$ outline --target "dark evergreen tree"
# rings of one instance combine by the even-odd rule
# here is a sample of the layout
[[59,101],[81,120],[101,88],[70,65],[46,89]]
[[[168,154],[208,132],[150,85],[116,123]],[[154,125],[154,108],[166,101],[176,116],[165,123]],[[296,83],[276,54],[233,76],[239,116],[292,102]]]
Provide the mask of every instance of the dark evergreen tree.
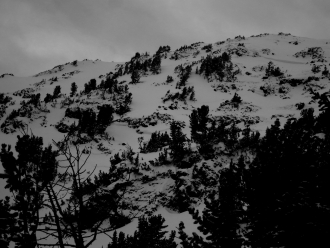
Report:
[[246,204],[247,200],[246,191],[247,193],[246,185],[247,175],[248,171],[246,167],[245,160],[243,155],[241,155],[236,163],[231,162],[230,166],[232,166],[233,174],[233,191],[235,195],[237,201],[237,205],[239,209],[240,213],[240,217],[241,221],[242,219],[246,214],[243,210],[243,206]]
[[[159,134],[161,133],[156,131],[151,134],[151,137],[149,141],[145,142],[143,146],[140,147],[141,153],[145,153],[154,152],[158,151],[159,149],[170,144],[171,140],[166,131],[164,134]],[[142,144],[142,139],[141,142]]]
[[275,67],[274,63],[271,60],[268,64],[266,69],[265,70],[266,77],[272,77],[270,76],[276,77],[283,76],[284,74],[280,69],[279,67]]
[[129,105],[121,103],[120,103],[116,106],[115,113],[121,116],[125,115],[126,113],[130,111],[130,109]]
[[186,149],[185,144],[186,138],[182,131],[182,127],[181,126],[178,122],[174,121],[172,121],[170,127],[170,131],[171,131],[170,135],[171,137],[171,141],[169,147],[171,150],[171,156],[174,163],[177,163],[181,161],[184,156],[186,152]]
[[7,177],[6,182],[6,186],[12,194],[12,203],[10,210],[17,214],[15,218],[15,236],[10,240],[16,242],[16,247],[27,248],[34,248],[37,244],[37,238],[36,233],[40,222],[39,217],[39,211],[43,206],[43,192],[48,184],[55,178],[57,170],[56,152],[52,151],[52,147],[43,148],[43,143],[42,138],[28,135],[21,136],[23,137],[18,136],[18,140],[15,147],[18,156],[16,158],[11,150],[11,146],[3,144],[0,155],[1,162]]
[[91,136],[94,136],[96,129],[96,116],[95,112],[91,109],[85,109],[81,114],[81,116],[79,122],[79,128],[80,132],[85,133],[86,133]]
[[11,213],[10,197],[9,199],[8,195],[4,200],[0,199],[0,247],[7,248],[9,247],[9,243],[13,240],[15,235],[17,231],[20,231],[19,228],[15,228],[17,213]]
[[220,247],[225,248],[241,248],[243,244],[242,236],[240,233],[240,227],[242,211],[240,200],[235,189],[237,188],[235,177],[235,173],[233,168],[233,164],[231,164],[230,168],[222,171],[220,177],[220,185],[218,191],[211,195],[205,202],[205,207],[202,218],[198,216],[198,212],[189,211],[199,225],[198,229],[205,235],[208,235],[206,240],[199,238],[193,238],[193,241],[197,247],[212,247],[216,248]]
[[36,94],[32,94],[29,101],[28,100],[27,104],[31,104],[36,107],[38,107],[40,104],[40,93]]
[[221,57],[224,62],[230,62],[231,60],[230,54],[229,56],[227,52],[224,52]]
[[114,233],[112,241],[108,246],[108,248],[169,248],[176,248],[177,246],[174,240],[175,238],[175,231],[172,231],[168,239],[165,235],[167,231],[162,230],[168,226],[164,226],[165,219],[160,215],[156,216],[152,216],[148,218],[143,217],[139,218],[138,226],[138,230],[134,234],[133,236],[127,236],[125,239],[125,235],[121,232],[117,240],[117,233]]
[[107,248],[119,248],[118,242],[117,231],[116,231],[113,233],[112,242],[108,244]]
[[0,93],[0,104],[4,104],[5,105],[10,102],[12,98],[8,96],[5,96],[4,93]]
[[139,59],[141,56],[139,52],[136,52],[135,56],[133,58],[135,59]]
[[179,79],[180,79],[179,84],[180,88],[182,86],[185,86],[187,81],[188,81],[189,78],[192,70],[192,66],[190,65],[185,66],[187,67],[181,67],[181,69],[179,73]]
[[236,147],[238,144],[238,139],[240,131],[241,131],[240,128],[238,128],[235,122],[232,122],[231,126],[230,127],[226,132],[227,135],[225,141],[226,146],[233,151]]
[[170,77],[168,74],[166,81],[166,83],[170,83],[174,81],[171,75]]
[[[325,227],[330,218],[329,212],[325,211],[325,206],[330,206],[323,190],[330,185],[324,181],[324,175],[330,175],[328,153],[322,153],[329,145],[326,141],[314,138],[316,119],[313,115],[313,111],[305,109],[302,113],[301,119],[288,121],[281,130],[279,120],[268,130],[257,149],[257,156],[250,166],[247,187],[248,213],[250,221],[248,237],[251,247],[317,247],[328,241],[329,229]],[[322,208],[319,202],[323,202]]]
[[199,150],[200,153],[207,157],[212,154],[214,150],[213,149],[211,143],[209,132],[209,130],[207,126],[209,119],[208,115],[209,113],[209,107],[205,105],[204,105],[199,108],[192,111],[192,114],[188,117],[190,117],[191,139],[200,145]]
[[220,81],[224,81],[223,80],[225,76],[225,68],[226,63],[231,63],[231,61],[226,61],[221,57],[223,56],[217,56],[213,57],[210,55],[206,55],[208,56],[204,59],[203,59],[199,70],[199,74],[202,75],[209,81],[213,75],[215,76],[216,80]]
[[58,98],[61,93],[61,86],[57,85],[54,89],[53,95],[53,99],[54,99]]
[[235,92],[235,93],[232,99],[231,100],[232,103],[235,103],[240,104],[242,101],[241,97]]
[[121,116],[122,116],[131,110],[130,107],[130,105],[132,101],[132,93],[127,93],[129,94],[126,94],[123,101],[117,102],[115,110],[115,113]]
[[138,153],[134,161],[134,164],[137,168],[139,165],[139,153]]
[[73,97],[76,93],[78,88],[75,82],[74,81],[71,85],[71,88],[70,97]]
[[113,77],[115,76],[107,76],[106,80],[102,80],[99,86],[100,89],[103,89],[103,96],[107,90],[110,94],[113,93],[115,88],[117,88],[118,81]]
[[245,148],[245,147],[249,147],[250,146],[252,137],[251,136],[251,130],[249,125],[247,126],[246,127],[246,128],[242,130],[242,137],[240,141],[240,147]]
[[151,67],[150,69],[153,74],[159,74],[161,71],[161,57],[159,56],[155,56],[153,60],[152,59]]
[[[173,190],[173,196],[170,200],[169,202],[169,206],[173,209],[174,209],[180,213],[187,211],[191,204],[191,195],[190,197],[189,192],[187,189],[187,185],[185,184],[185,180],[180,177],[188,176],[189,175],[185,172],[180,171],[174,174],[170,174],[171,177],[175,182]],[[181,168],[183,167],[182,164],[178,164],[178,167]]]
[[113,119],[113,116],[114,110],[112,106],[108,104],[103,104],[105,105],[100,106],[99,112],[97,116],[97,125],[100,133],[102,133],[105,131],[106,127],[110,125]]
[[131,77],[131,82],[132,84],[136,84],[140,82],[140,76],[141,78],[140,73],[136,68],[135,70],[133,70]]
[[120,67],[119,68],[117,72],[118,77],[122,76],[123,74],[123,70],[122,66]]
[[44,102],[47,103],[53,100],[53,96],[51,94],[47,93],[44,99]]
[[190,101],[196,101],[195,96],[195,92],[193,87],[189,98]]
[[88,94],[89,93],[93,90],[96,90],[96,81],[95,79],[91,79],[89,82],[84,85],[85,89],[84,88],[84,93]]
[[180,93],[179,99],[184,100],[185,100],[186,96],[188,92],[187,93],[187,89],[185,86],[182,90],[181,95]]
[[179,224],[178,231],[179,237],[178,237],[180,240],[180,244],[182,248],[192,248],[192,244],[191,246],[188,235],[184,232],[185,226],[183,222],[181,221]]
[[112,157],[111,156],[110,161],[111,165],[115,165],[121,162],[122,161],[124,160],[120,157],[119,153],[117,153]]

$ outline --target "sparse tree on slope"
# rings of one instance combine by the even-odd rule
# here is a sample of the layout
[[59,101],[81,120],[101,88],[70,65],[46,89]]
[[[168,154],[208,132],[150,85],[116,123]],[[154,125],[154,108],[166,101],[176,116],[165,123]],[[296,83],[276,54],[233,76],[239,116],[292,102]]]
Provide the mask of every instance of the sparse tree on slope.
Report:
[[57,85],[54,89],[53,95],[53,99],[54,99],[58,98],[61,93],[61,86]]
[[74,81],[71,85],[71,88],[70,97],[73,97],[76,93],[78,88],[75,82]]
[[184,156],[186,152],[185,144],[186,138],[182,131],[182,129],[179,123],[175,121],[173,121],[170,126],[170,128],[171,134],[170,132],[171,137],[171,141],[169,147],[171,150],[171,156],[173,160],[174,163],[180,162],[180,161]]
[[140,76],[141,78],[140,73],[138,70],[133,70],[131,77],[131,81],[132,79],[131,83],[134,84],[136,84],[140,82]]
[[161,71],[161,58],[158,54],[157,57],[156,55],[152,61],[150,70],[151,70],[153,74],[159,74]]

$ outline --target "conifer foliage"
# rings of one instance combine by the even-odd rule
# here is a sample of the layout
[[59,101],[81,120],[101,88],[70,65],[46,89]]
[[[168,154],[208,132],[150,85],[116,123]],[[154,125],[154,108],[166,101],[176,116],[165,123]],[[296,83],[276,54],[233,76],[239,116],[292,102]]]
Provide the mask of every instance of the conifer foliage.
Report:
[[97,84],[96,86],[96,81],[95,79],[91,79],[89,82],[84,85],[84,93],[88,94],[90,92],[93,90],[97,90],[96,89]]
[[58,98],[60,96],[61,92],[61,86],[57,85],[54,89],[53,96],[54,99]]
[[133,70],[131,77],[131,82],[132,84],[136,84],[140,82],[141,75],[139,71],[137,70]]
[[161,71],[161,57],[158,55],[157,55],[153,58],[150,69],[153,74],[159,74]]
[[[51,145],[43,149],[43,142],[42,138],[26,134],[21,137],[19,136],[15,147],[18,157],[14,156],[10,145],[2,144],[0,156],[1,162],[7,177],[6,186],[12,194],[13,204],[9,206],[10,210],[17,214],[14,220],[16,225],[12,227],[11,239],[16,243],[17,247],[28,248],[32,248],[36,246],[37,242],[37,238],[36,234],[38,226],[40,222],[39,217],[39,211],[43,206],[43,192],[48,184],[53,180],[56,175],[57,169],[57,163],[56,159],[57,153],[52,150]],[[4,206],[8,206],[8,201]]]
[[268,64],[266,69],[265,70],[266,77],[271,77],[271,76],[275,77],[279,77],[284,75],[284,74],[278,66],[277,68],[271,60]]
[[239,69],[235,70],[234,71],[234,66],[229,55],[225,52],[220,56],[215,56],[207,55],[207,57],[201,60],[201,66],[200,64],[199,74],[204,76],[208,81],[212,81],[214,77],[214,79],[221,82],[225,80],[229,81],[230,82],[234,82],[236,79],[236,75],[240,72]]
[[317,139],[314,135],[318,128],[316,124],[319,118],[314,117],[312,109],[302,111],[300,120],[288,120],[281,130],[278,119],[271,128],[266,130],[266,134],[259,144],[256,157],[250,166],[247,184],[247,192],[249,227],[250,231],[248,236],[251,247],[317,247],[326,241],[330,233],[326,223],[330,220],[330,216],[328,211],[329,205],[328,197],[325,188],[329,187],[329,181],[324,178],[330,176],[329,163],[329,132],[324,129],[326,136],[324,140]]
[[207,156],[207,154],[211,154],[213,153],[213,149],[211,143],[210,143],[212,138],[210,134],[211,133],[207,125],[209,121],[209,116],[208,118],[209,111],[209,107],[206,105],[204,105],[197,109],[198,110],[194,109],[189,117],[190,117],[191,139],[197,143],[199,144],[199,152],[205,156]]
[[186,150],[186,145],[185,143],[187,139],[186,138],[182,131],[182,126],[179,122],[173,121],[170,126],[170,131],[171,141],[169,147],[171,150],[171,156],[173,160],[174,163],[181,161],[185,154],[187,149]]
[[6,197],[3,201],[3,199],[0,200],[0,247],[7,248],[13,235],[16,231],[20,231],[15,227],[16,222],[15,217],[19,216],[18,215],[17,213],[11,213],[10,197]]
[[76,93],[78,88],[75,82],[74,81],[71,85],[71,88],[70,97],[73,97]]
[[114,110],[112,106],[108,104],[105,104],[100,106],[98,115],[97,116],[97,122],[96,122],[98,126],[98,133],[103,133],[107,127],[108,126],[110,125],[113,119],[113,114]]
[[190,76],[192,70],[192,66],[191,65],[183,66],[185,65],[180,65],[175,68],[175,72],[178,73],[179,80],[178,85],[180,87],[185,86]]
[[133,236],[129,236],[125,237],[125,235],[121,232],[117,238],[117,231],[113,235],[112,242],[108,246],[108,248],[169,248],[176,248],[177,246],[174,240],[175,238],[175,231],[171,232],[168,238],[164,235],[168,232],[163,230],[168,226],[164,226],[165,219],[160,215],[156,216],[152,216],[148,218],[144,217],[139,218],[138,226],[138,230],[134,234]]
[[195,93],[194,86],[190,86],[192,87],[183,87],[181,91],[182,92],[171,93],[169,89],[162,99],[163,103],[170,100],[173,101],[177,100],[182,101],[185,103],[189,95],[189,100],[191,101],[195,101]]
[[[198,228],[204,235],[208,235],[206,239],[198,238],[193,238],[192,241],[198,247],[210,247],[215,248],[220,247],[227,248],[241,248],[243,242],[241,233],[239,231],[243,213],[241,194],[242,190],[242,173],[240,173],[244,168],[239,171],[234,163],[231,163],[229,168],[221,172],[218,191],[210,195],[208,199],[204,202],[206,206],[204,210],[202,219],[198,214],[198,212],[190,211],[196,221],[200,226]],[[244,167],[244,162],[240,165]]]
[[141,153],[145,153],[154,152],[158,151],[159,149],[170,144],[171,140],[171,139],[167,133],[167,132],[160,134],[160,132],[157,132],[157,131],[153,133],[152,132],[150,140],[148,142],[144,142],[142,146],[142,139],[140,149]]

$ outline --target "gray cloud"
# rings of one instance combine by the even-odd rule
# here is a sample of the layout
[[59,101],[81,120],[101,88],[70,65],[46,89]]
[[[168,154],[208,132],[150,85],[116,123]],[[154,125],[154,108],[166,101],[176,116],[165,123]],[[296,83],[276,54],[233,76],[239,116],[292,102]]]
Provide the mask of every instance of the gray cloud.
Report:
[[321,38],[330,38],[330,16],[330,4],[328,0],[221,0],[92,0],[0,0],[0,73],[12,72],[18,75],[30,75],[68,61],[87,58],[94,59],[98,58],[107,61],[121,61],[128,60],[135,52],[154,51],[161,45],[169,45],[173,48],[198,41],[213,42],[221,40],[241,34],[247,36],[254,34],[265,33],[289,32],[298,36]]

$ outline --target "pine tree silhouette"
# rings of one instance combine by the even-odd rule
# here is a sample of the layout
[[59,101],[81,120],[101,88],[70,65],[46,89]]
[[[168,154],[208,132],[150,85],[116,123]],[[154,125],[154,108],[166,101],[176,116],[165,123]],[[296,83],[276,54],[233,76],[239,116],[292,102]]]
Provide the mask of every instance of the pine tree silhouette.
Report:
[[71,88],[70,97],[73,97],[76,93],[78,88],[75,82],[74,81],[71,85]]
[[168,239],[165,235],[167,231],[162,230],[168,226],[164,226],[165,220],[161,215],[156,216],[152,216],[148,218],[144,217],[140,217],[138,224],[138,229],[133,236],[129,236],[125,237],[124,233],[120,232],[118,239],[116,231],[113,235],[112,242],[108,246],[108,248],[169,248],[176,248],[177,246],[174,240],[175,238],[175,231],[171,232]]
[[54,89],[53,95],[53,99],[54,99],[58,98],[61,93],[61,88],[58,84]]
[[171,137],[171,141],[169,147],[171,150],[171,156],[173,160],[173,162],[177,163],[181,161],[184,156],[186,152],[185,144],[186,138],[182,131],[182,129],[179,123],[175,121],[171,122],[170,128],[171,134],[170,132]]
[[199,224],[198,228],[204,235],[208,235],[205,241],[197,236],[197,238],[193,238],[193,243],[199,247],[215,247],[241,248],[243,241],[240,231],[240,226],[243,208],[242,208],[240,199],[236,189],[237,189],[235,177],[234,164],[231,162],[230,168],[221,172],[220,179],[220,185],[218,191],[210,196],[205,202],[205,208],[203,212],[203,218],[199,217],[197,211],[189,210],[195,220]]
[[6,186],[12,194],[12,200],[14,203],[9,207],[20,217],[15,219],[17,225],[16,232],[12,241],[15,241],[17,247],[34,248],[37,244],[37,238],[36,234],[39,223],[39,210],[43,207],[42,198],[42,193],[46,186],[55,178],[57,170],[57,163],[56,159],[57,153],[53,151],[51,145],[43,149],[43,141],[41,137],[25,135],[21,137],[17,135],[18,139],[15,148],[18,155],[17,157],[14,156],[10,145],[2,144],[2,148],[0,154],[0,159],[6,175],[7,175]]

